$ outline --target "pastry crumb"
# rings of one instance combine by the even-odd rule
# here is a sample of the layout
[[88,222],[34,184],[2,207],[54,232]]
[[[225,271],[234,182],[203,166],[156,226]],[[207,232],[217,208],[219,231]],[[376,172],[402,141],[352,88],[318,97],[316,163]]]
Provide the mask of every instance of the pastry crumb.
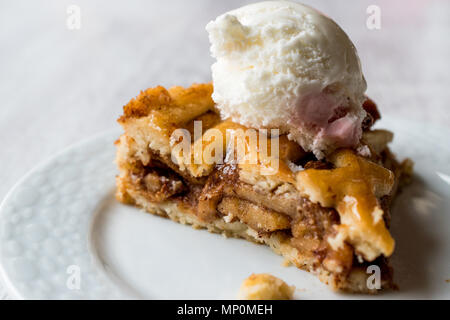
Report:
[[288,267],[292,265],[291,261],[287,259],[284,259],[282,262],[282,266],[284,267]]
[[253,274],[248,277],[242,284],[240,290],[238,294],[238,299],[243,300],[292,300],[295,289],[295,286],[290,286],[280,279],[272,275],[263,273],[264,274]]

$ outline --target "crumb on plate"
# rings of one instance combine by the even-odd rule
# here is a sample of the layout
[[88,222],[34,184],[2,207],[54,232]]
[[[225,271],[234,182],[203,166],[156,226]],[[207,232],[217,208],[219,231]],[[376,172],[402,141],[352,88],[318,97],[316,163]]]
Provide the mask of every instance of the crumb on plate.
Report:
[[288,267],[292,265],[291,261],[287,259],[284,259],[282,262],[282,266],[284,267]]
[[238,294],[238,299],[245,300],[292,300],[294,291],[295,291],[295,286],[290,286],[280,279],[276,277],[269,274],[253,274],[248,277],[242,284],[240,290]]

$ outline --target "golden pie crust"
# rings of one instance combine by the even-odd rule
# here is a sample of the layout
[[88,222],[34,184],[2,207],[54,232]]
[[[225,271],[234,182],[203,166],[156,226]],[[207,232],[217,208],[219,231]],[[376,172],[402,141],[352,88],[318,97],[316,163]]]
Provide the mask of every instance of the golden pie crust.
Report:
[[[382,271],[381,288],[393,288],[392,272],[387,259],[393,252],[395,243],[388,229],[390,217],[389,206],[398,189],[399,183],[412,173],[412,163],[408,160],[398,164],[387,145],[392,139],[392,133],[382,130],[365,130],[361,146],[366,152],[344,149],[336,151],[324,161],[319,161],[282,134],[278,140],[278,163],[276,172],[270,174],[270,166],[259,152],[256,164],[244,161],[216,163],[209,161],[186,161],[183,152],[174,152],[173,132],[178,129],[184,129],[193,134],[196,121],[201,121],[202,144],[192,135],[190,157],[214,144],[227,148],[227,130],[248,129],[228,120],[221,120],[211,97],[213,89],[212,84],[197,84],[188,88],[174,87],[168,90],[158,87],[143,91],[124,107],[124,114],[118,120],[124,129],[124,134],[118,139],[116,160],[119,170],[117,178],[117,199],[125,203],[135,205],[151,213],[166,217],[178,222],[229,236],[242,238],[267,245],[297,267],[315,274],[334,289],[352,292],[376,292],[366,286],[367,266],[377,264]],[[207,139],[212,130],[223,132],[224,141]],[[269,150],[273,147],[269,138]]]

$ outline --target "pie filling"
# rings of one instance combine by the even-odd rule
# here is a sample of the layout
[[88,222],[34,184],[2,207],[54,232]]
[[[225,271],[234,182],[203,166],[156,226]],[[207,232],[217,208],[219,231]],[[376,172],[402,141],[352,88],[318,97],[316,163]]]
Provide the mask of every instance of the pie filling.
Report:
[[[388,230],[390,217],[389,208],[391,200],[395,194],[401,174],[407,171],[408,163],[398,164],[386,145],[389,140],[388,133],[368,130],[377,115],[368,120],[365,139],[370,160],[357,155],[355,151],[342,150],[326,160],[319,161],[310,154],[303,151],[284,136],[280,136],[280,168],[276,175],[268,176],[258,174],[255,170],[258,166],[226,162],[222,164],[183,166],[172,161],[168,136],[176,127],[183,127],[192,132],[193,120],[203,120],[203,135],[211,128],[229,127],[234,125],[220,119],[214,111],[212,103],[207,101],[205,108],[198,95],[203,98],[211,93],[209,87],[192,91],[178,88],[170,93],[159,88],[152,90],[162,90],[144,93],[125,107],[125,116],[119,120],[125,127],[125,134],[117,141],[118,151],[117,161],[121,172],[118,178],[118,199],[124,202],[138,205],[153,213],[168,215],[157,207],[165,208],[172,203],[182,215],[191,216],[186,223],[200,225],[216,232],[226,232],[224,225],[229,224],[228,235],[242,237],[269,245],[298,267],[318,274],[321,279],[337,289],[365,292],[366,266],[377,265],[381,268],[382,287],[393,287],[392,273],[386,259],[392,252],[394,244]],[[198,103],[187,110],[180,108],[188,101]],[[356,281],[355,275],[358,271],[364,277]],[[298,173],[291,168],[304,168]],[[166,107],[159,108],[160,103]]]

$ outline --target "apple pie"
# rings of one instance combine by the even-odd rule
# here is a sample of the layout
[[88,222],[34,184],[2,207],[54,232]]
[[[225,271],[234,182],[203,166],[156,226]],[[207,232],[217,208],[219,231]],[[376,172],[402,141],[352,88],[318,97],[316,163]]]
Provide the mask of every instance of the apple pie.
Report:
[[[256,162],[230,160],[229,156],[236,144],[230,144],[217,138],[211,139],[211,132],[222,132],[225,141],[227,132],[246,128],[229,120],[222,120],[211,97],[213,90],[212,84],[197,84],[188,88],[176,87],[168,89],[158,87],[145,90],[127,104],[119,121],[125,131],[116,142],[119,173],[117,177],[117,199],[124,203],[134,205],[150,213],[169,218],[174,221],[228,236],[241,238],[267,245],[293,265],[317,275],[320,280],[338,291],[373,293],[377,290],[367,285],[368,266],[375,265],[381,269],[381,289],[395,288],[388,259],[394,251],[394,240],[389,232],[390,214],[389,207],[400,186],[411,175],[412,165],[410,159],[399,164],[387,146],[394,136],[389,131],[372,129],[372,124],[380,117],[375,104],[369,99],[363,104],[368,116],[363,123],[363,135],[360,145],[353,149],[340,149],[320,160],[284,135],[267,134],[270,153],[276,149],[271,145],[273,137],[277,139],[277,167],[273,172],[261,154],[256,155]],[[180,158],[186,150],[174,152],[180,137],[174,134],[180,128],[189,134],[190,157],[212,144],[223,146],[225,151],[208,159],[200,157],[200,161],[186,161]],[[199,140],[204,142],[198,149]],[[258,153],[261,149],[259,144],[256,149]],[[256,135],[264,134],[259,130]]]

